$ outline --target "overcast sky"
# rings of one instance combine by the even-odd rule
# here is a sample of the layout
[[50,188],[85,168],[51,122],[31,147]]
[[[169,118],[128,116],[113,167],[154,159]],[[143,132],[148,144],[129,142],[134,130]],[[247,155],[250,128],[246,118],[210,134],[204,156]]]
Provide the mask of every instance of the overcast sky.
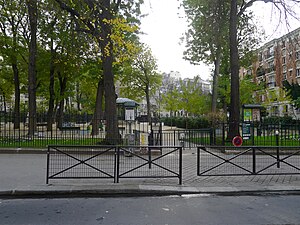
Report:
[[[183,36],[187,29],[187,25],[183,10],[179,9],[180,3],[178,0],[146,0],[141,12],[148,14],[149,15],[142,20],[142,26],[141,24],[142,31],[146,34],[141,36],[142,41],[150,46],[154,55],[158,62],[159,70],[162,72],[179,71],[182,77],[189,77],[191,78],[199,74],[202,79],[210,79],[211,69],[204,64],[199,66],[191,65],[189,62],[182,59],[184,49],[184,44],[180,44],[180,38]],[[275,30],[278,22],[277,16],[272,8],[270,3],[266,4],[260,1],[260,3],[256,3],[251,7],[253,8],[265,29],[268,36],[268,41],[281,36],[288,32],[285,26],[281,25],[280,29]],[[292,21],[290,31],[300,26],[299,21]]]

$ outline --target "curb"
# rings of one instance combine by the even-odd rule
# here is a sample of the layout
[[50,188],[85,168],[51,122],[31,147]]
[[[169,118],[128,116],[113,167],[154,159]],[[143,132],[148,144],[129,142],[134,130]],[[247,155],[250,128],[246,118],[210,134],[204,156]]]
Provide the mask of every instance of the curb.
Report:
[[100,189],[88,189],[79,187],[75,187],[69,189],[65,187],[60,189],[59,188],[50,190],[51,189],[46,189],[24,190],[20,189],[0,191],[0,198],[47,198],[59,198],[82,197],[139,197],[172,196],[192,196],[209,196],[213,195],[218,196],[265,196],[288,195],[300,195],[300,187],[295,188],[295,187],[280,189],[281,188],[258,189],[248,189],[225,188],[219,187],[214,190],[214,188],[181,187],[166,186],[149,186],[139,185],[133,188],[127,188],[129,187],[115,189],[108,186]]
[[30,149],[18,148],[16,149],[0,149],[0,154],[47,154],[47,150],[45,149]]

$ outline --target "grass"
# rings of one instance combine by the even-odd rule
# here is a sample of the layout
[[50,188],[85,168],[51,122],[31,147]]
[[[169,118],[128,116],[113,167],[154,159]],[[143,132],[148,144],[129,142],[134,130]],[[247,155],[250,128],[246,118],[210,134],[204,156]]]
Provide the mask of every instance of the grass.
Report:
[[96,138],[74,139],[34,139],[30,140],[28,139],[16,139],[0,138],[0,147],[5,148],[45,148],[49,145],[95,145],[103,140],[104,139]]

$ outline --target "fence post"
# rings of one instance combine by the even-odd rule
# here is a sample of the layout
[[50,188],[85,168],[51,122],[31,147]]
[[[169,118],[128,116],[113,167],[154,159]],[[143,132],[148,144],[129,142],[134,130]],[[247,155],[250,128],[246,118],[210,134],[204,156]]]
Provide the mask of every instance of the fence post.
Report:
[[213,145],[213,128],[211,128],[210,131],[210,145]]
[[280,168],[280,159],[279,144],[279,132],[277,129],[275,132],[276,142],[276,146],[277,146],[276,150],[277,164],[277,168]]
[[222,145],[225,146],[225,123],[222,123]]
[[197,150],[197,175],[200,176],[200,148],[198,145]]
[[151,169],[151,159],[152,161],[151,156],[151,147],[148,147],[148,157],[149,169]]
[[255,144],[255,127],[254,122],[250,123],[252,124],[251,134],[252,138],[252,146],[256,145]]
[[119,183],[119,173],[120,157],[120,148],[118,145],[115,150],[117,154],[116,157],[116,175],[114,181],[114,183]]
[[118,146],[119,147],[115,147],[115,152],[114,155],[115,153],[114,161],[115,159],[114,172],[114,183],[118,183],[119,181],[119,159],[120,147]]
[[176,145],[176,131],[174,130],[173,140],[174,142],[173,143],[175,147]]
[[182,185],[182,162],[183,164],[182,159],[182,147],[180,147],[179,150],[179,185]]
[[48,146],[47,155],[47,161],[46,176],[46,184],[49,184],[49,168],[50,154],[50,146]]
[[252,154],[253,160],[252,158],[253,162],[253,170],[252,174],[255,175],[256,173],[256,150],[254,146],[252,149]]

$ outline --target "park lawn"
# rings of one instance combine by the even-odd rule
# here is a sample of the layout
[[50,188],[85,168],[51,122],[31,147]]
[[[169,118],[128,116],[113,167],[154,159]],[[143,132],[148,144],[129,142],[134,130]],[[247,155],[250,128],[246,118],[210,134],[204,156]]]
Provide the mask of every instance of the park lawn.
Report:
[[3,148],[45,148],[49,145],[95,145],[101,142],[103,139],[98,138],[94,138],[74,139],[54,139],[56,138],[50,139],[35,139],[29,140],[23,139],[17,140],[19,139],[14,139],[0,138],[0,147]]

